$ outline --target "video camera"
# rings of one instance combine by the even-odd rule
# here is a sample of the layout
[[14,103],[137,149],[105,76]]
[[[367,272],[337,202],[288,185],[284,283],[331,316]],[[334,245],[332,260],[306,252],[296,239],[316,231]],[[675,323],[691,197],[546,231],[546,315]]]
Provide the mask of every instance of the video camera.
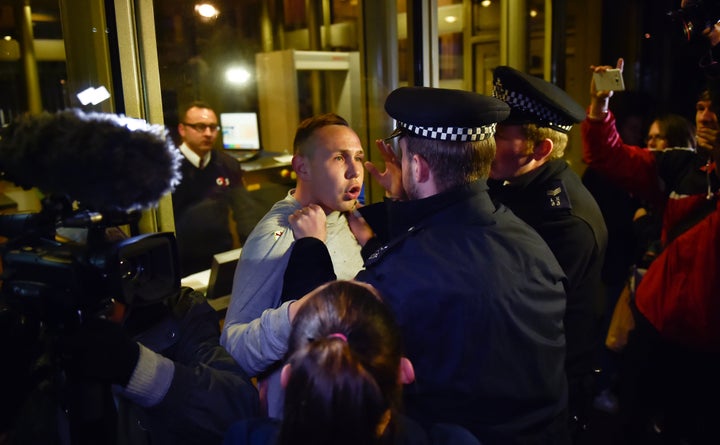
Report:
[[[151,233],[114,241],[105,234],[108,229],[137,222],[139,212],[111,215],[72,209],[69,198],[52,196],[44,199],[41,213],[0,215],[0,235],[10,238],[1,248],[3,271],[0,298],[23,313],[32,315],[45,322],[57,326],[67,327],[81,322],[83,317],[105,314],[115,302],[122,303],[130,310],[160,302],[179,291],[180,283],[174,234],[168,233]],[[81,240],[60,236],[69,231],[80,234]]]
[[[116,115],[67,110],[62,112],[24,118],[4,129],[0,135],[0,169],[5,178],[26,189],[36,187],[45,194],[40,212],[0,215],[0,235],[8,239],[0,248],[3,267],[0,303],[49,325],[64,328],[108,310],[116,302],[123,303],[127,310],[159,303],[180,290],[180,277],[175,236],[171,233],[152,233],[128,237],[119,227],[135,228],[143,209],[156,204],[159,199],[174,188],[179,179],[180,154],[163,127]],[[110,232],[124,236],[107,236]]]
[[713,0],[697,0],[688,2],[683,8],[667,12],[667,16],[670,22],[670,25],[684,41],[689,42],[694,40],[701,36],[704,30],[714,25],[720,18],[720,2]]

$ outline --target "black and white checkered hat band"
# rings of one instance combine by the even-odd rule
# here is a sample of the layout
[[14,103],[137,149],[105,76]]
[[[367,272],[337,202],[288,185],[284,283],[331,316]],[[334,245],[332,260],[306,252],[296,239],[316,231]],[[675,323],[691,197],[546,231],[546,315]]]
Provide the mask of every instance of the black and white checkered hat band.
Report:
[[529,113],[535,116],[542,122],[546,122],[549,127],[558,129],[567,132],[572,128],[572,124],[560,123],[565,120],[553,110],[538,102],[516,91],[510,91],[504,88],[498,79],[494,85],[493,95],[506,103],[512,108],[516,108],[523,112]]
[[455,142],[459,142],[480,141],[488,139],[494,135],[497,123],[493,123],[489,125],[480,127],[422,127],[397,121],[398,126],[418,136],[431,139]]

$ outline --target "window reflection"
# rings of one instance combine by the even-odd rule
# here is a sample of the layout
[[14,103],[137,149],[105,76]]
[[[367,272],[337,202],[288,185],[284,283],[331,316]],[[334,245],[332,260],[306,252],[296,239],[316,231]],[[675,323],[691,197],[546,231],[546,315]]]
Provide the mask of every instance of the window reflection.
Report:
[[[199,0],[153,0],[153,7],[164,122],[177,141],[178,107],[197,98],[210,102],[218,112],[256,112],[259,116],[261,130],[287,134],[289,139],[298,120],[321,111],[335,111],[341,95],[345,75],[320,69],[306,68],[288,75],[284,71],[278,75],[295,86],[292,114],[298,114],[289,121],[282,121],[288,111],[261,113],[257,55],[292,49],[358,54],[360,47],[359,38],[361,2],[356,0],[320,0],[312,3],[301,0],[208,0],[203,8]],[[500,63],[499,34],[502,0],[483,1],[437,0],[437,14],[440,86],[473,90],[487,93],[491,91],[491,70]],[[73,105],[67,87],[67,69],[63,54],[60,58],[38,60],[42,108],[51,111]],[[0,123],[29,108],[26,91],[17,87],[25,82],[24,70],[20,59],[0,62],[0,85],[6,93],[0,100]],[[527,0],[528,54],[528,70],[541,76],[544,65],[544,0]],[[62,42],[62,38],[58,0],[32,0],[35,41],[48,40]],[[407,0],[396,0],[397,17],[399,85],[408,81]],[[18,41],[16,2],[0,0],[0,30]],[[286,141],[269,147],[273,151],[290,151],[290,144]],[[360,90],[364,79],[358,74],[351,89]],[[361,106],[351,102],[352,113],[365,114]],[[573,21],[568,17],[568,40],[572,39]],[[260,141],[267,144],[270,139],[264,136]],[[210,6],[216,9],[207,13]]]
[[260,51],[259,38],[259,16],[254,12],[258,8],[246,8],[243,2],[213,2],[211,6],[218,9],[217,15],[204,16],[200,14],[210,3],[202,7],[194,2],[165,0],[154,1],[158,54],[165,123],[177,139],[176,128],[178,122],[177,111],[181,105],[197,99],[206,100],[220,110],[237,111],[256,111],[257,102],[254,72],[254,56]]
[[[0,125],[10,122],[14,117],[31,109],[28,94],[28,88],[32,88],[35,94],[39,95],[40,109],[55,111],[68,106],[67,93],[65,87],[67,78],[58,0],[33,1],[31,6],[23,8],[21,2],[0,1],[0,89],[3,93],[0,97]],[[31,32],[34,39],[34,51],[33,60],[25,62],[23,49],[26,43],[23,39],[22,21],[26,10],[30,12],[32,27]],[[25,63],[31,63],[37,71],[37,80],[27,77]]]

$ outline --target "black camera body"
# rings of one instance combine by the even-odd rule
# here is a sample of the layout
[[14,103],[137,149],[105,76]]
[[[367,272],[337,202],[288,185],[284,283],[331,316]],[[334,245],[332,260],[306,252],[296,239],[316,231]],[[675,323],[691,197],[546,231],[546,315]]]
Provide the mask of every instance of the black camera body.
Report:
[[720,18],[720,2],[713,0],[697,0],[689,3],[682,8],[666,13],[671,26],[677,30],[684,41],[689,42],[694,40],[701,36],[703,31],[709,27],[713,26]]
[[35,188],[45,195],[38,213],[0,215],[0,235],[8,239],[0,247],[3,270],[0,304],[12,305],[22,314],[38,316],[41,321],[63,326],[98,314],[111,302],[119,302],[131,309],[162,301],[180,290],[180,275],[174,234],[158,233],[129,237],[117,228],[133,226],[125,232],[136,234],[141,211],[154,206],[179,183],[182,155],[172,142],[165,127],[125,116],[70,109],[57,112],[22,116],[0,131],[0,177],[26,189]]
[[[138,212],[110,216],[80,210],[70,211],[57,209],[57,199],[51,206],[46,199],[39,214],[0,215],[0,234],[9,238],[0,251],[3,266],[2,285],[0,295],[4,302],[23,313],[55,326],[66,328],[80,323],[86,317],[102,315],[116,302],[122,303],[129,311],[163,301],[181,289],[175,237],[172,233],[152,233],[116,240],[110,239],[106,233],[107,228],[132,223],[140,217]],[[59,238],[57,233],[67,228],[83,235],[84,241]]]

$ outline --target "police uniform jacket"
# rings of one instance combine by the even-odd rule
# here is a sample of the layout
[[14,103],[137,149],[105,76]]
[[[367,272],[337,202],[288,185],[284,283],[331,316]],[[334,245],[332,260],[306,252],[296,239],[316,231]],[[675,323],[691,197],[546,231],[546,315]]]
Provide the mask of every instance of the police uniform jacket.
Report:
[[567,276],[567,307],[564,319],[567,345],[567,372],[570,379],[590,374],[593,369],[595,355],[599,351],[601,336],[599,326],[603,303],[601,276],[607,240],[607,231],[602,213],[593,197],[563,158],[550,161],[528,173],[509,180],[489,180],[490,194],[493,199],[507,206],[518,216],[535,229],[548,244]]
[[416,382],[405,387],[405,404],[409,416],[426,424],[437,422],[457,423],[469,429],[485,444],[539,443],[564,443],[556,435],[564,435],[567,386],[564,368],[565,342],[562,319],[565,308],[564,274],[544,241],[533,230],[504,207],[495,208],[488,195],[485,180],[421,200],[380,203],[363,208],[365,218],[376,232],[389,235],[388,241],[367,259],[366,268],[357,278],[373,285],[379,290],[398,318],[404,341],[405,352],[415,366]]

